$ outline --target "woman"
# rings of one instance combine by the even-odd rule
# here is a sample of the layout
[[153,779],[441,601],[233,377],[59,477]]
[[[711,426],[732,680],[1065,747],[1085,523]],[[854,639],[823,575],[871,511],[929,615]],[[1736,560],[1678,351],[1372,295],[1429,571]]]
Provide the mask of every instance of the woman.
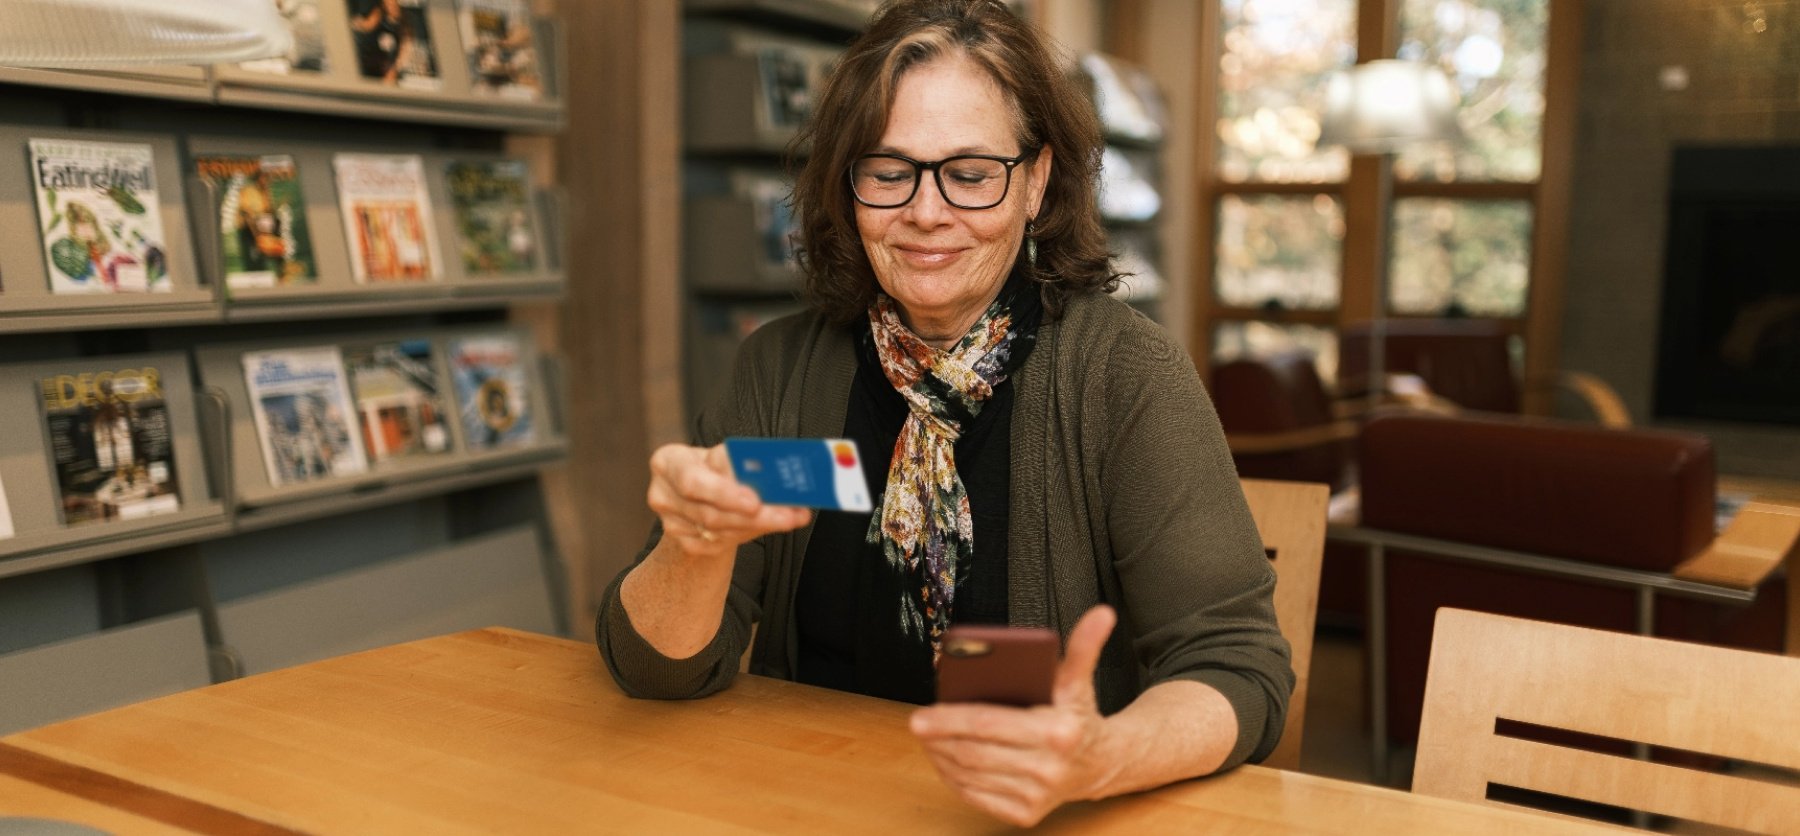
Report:
[[[686,699],[725,688],[754,632],[751,672],[928,704],[939,641],[947,624],[981,621],[1054,627],[1067,638],[1052,707],[936,705],[916,711],[910,724],[946,782],[972,804],[1013,824],[1033,824],[1062,802],[1134,791],[1224,768],[1274,748],[1294,680],[1270,605],[1273,581],[1214,416],[1188,357],[1156,326],[1100,292],[1115,287],[1094,205],[1100,135],[1091,106],[1062,76],[1040,38],[995,0],[902,0],[885,7],[824,83],[814,120],[802,137],[812,150],[797,178],[802,263],[812,311],[770,324],[744,343],[727,393],[697,421],[697,446],[669,445],[653,454],[649,504],[660,517],[645,554],[606,592],[596,632],[604,658],[623,689],[636,696]],[[879,505],[872,517],[764,505],[733,477],[719,441],[728,435],[856,438]]]

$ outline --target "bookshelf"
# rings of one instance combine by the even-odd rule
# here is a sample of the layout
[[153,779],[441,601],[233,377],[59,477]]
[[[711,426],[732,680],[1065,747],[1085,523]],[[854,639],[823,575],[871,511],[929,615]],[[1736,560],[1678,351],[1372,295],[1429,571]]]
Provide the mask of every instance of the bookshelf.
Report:
[[799,275],[792,259],[790,185],[785,166],[793,137],[810,112],[810,97],[844,46],[862,28],[876,4],[849,0],[686,0],[682,24],[683,182],[682,255],[685,305],[684,378],[689,414],[705,407],[721,391],[740,342],[763,323],[801,309]]
[[1166,286],[1158,223],[1167,194],[1161,154],[1168,123],[1167,112],[1156,84],[1143,69],[1103,53],[1086,53],[1078,59],[1078,69],[1092,93],[1106,143],[1103,153],[1099,200],[1102,219],[1109,235],[1109,246],[1115,254],[1115,269],[1132,274],[1124,279],[1117,295],[1153,319],[1161,320],[1161,303]]
[[[15,164],[0,166],[0,399],[0,490],[0,683],[0,730],[11,730],[211,681],[446,630],[506,623],[534,630],[570,632],[560,560],[541,495],[542,472],[567,458],[561,365],[507,316],[512,305],[559,301],[567,291],[565,199],[558,190],[532,186],[516,208],[535,236],[528,266],[495,273],[460,255],[474,227],[454,211],[450,166],[500,164],[512,134],[555,134],[564,123],[562,33],[554,20],[531,21],[542,94],[532,101],[483,92],[461,48],[456,1],[421,0],[416,9],[429,21],[439,80],[432,90],[385,85],[360,77],[345,3],[319,0],[325,72],[277,74],[232,67],[181,67],[112,72],[0,69],[0,147],[13,147]],[[244,354],[402,342],[429,346],[446,413],[439,453],[374,460],[356,471],[285,481],[272,474]],[[33,138],[149,147],[167,292],[58,294],[27,147]],[[296,168],[317,280],[251,288],[227,280],[219,187],[196,173],[196,158],[221,155],[290,157]],[[357,281],[333,163],[345,153],[403,155],[420,160],[435,245],[429,278],[393,284]],[[54,429],[45,381],[84,373],[156,369],[157,398],[131,411],[128,454],[76,451],[107,407],[91,407]],[[476,417],[496,430],[478,439],[466,418],[450,355],[473,340],[497,340],[517,348],[504,399]],[[149,464],[154,477],[124,468],[122,455]],[[108,666],[106,688],[93,687],[96,666]],[[530,432],[500,432],[529,422]]]

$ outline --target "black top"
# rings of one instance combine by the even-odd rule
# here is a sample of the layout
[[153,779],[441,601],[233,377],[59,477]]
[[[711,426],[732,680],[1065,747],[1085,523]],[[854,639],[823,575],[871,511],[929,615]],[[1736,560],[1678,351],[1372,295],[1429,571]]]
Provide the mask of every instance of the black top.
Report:
[[[923,705],[934,701],[935,674],[929,642],[907,635],[901,626],[899,603],[902,594],[918,595],[916,583],[889,564],[879,545],[867,542],[870,514],[820,511],[805,554],[795,604],[798,650],[796,677],[799,682]],[[954,447],[955,466],[968,494],[974,530],[974,555],[959,562],[951,623],[1006,624],[1008,613],[1008,508],[1011,481],[1010,426],[1014,397],[1009,373],[973,421],[966,423]],[[872,497],[884,494],[891,457],[908,414],[908,405],[882,373],[867,319],[855,323],[858,366],[851,389],[843,435],[857,443]],[[1008,367],[1015,370],[1032,348],[1041,311],[1035,288],[1016,274],[1002,292],[1013,293],[1015,339]]]

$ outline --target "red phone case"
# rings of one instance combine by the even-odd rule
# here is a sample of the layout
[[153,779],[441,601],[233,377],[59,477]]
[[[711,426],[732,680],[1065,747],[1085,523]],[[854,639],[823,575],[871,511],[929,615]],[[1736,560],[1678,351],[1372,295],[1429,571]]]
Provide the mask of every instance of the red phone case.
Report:
[[950,627],[945,633],[938,667],[937,698],[939,702],[981,702],[1024,707],[1050,703],[1060,647],[1059,635],[1045,628],[967,625]]

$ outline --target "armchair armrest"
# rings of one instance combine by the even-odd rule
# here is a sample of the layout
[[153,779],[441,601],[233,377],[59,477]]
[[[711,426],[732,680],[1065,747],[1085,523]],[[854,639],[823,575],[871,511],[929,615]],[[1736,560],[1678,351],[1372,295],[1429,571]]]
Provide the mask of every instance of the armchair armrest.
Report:
[[1530,377],[1525,383],[1527,389],[1535,391],[1563,389],[1571,392],[1584,402],[1601,426],[1612,428],[1630,427],[1633,423],[1629,412],[1616,390],[1599,377],[1584,372],[1556,371]]
[[1800,507],[1764,502],[1750,502],[1743,507],[1707,549],[1676,566],[1671,573],[1675,577],[1702,582],[1747,589],[1761,584],[1784,560],[1800,551]]
[[1331,423],[1317,425],[1296,430],[1268,433],[1226,433],[1226,439],[1231,453],[1253,455],[1288,452],[1353,439],[1359,430],[1359,426],[1353,421],[1335,421]]

